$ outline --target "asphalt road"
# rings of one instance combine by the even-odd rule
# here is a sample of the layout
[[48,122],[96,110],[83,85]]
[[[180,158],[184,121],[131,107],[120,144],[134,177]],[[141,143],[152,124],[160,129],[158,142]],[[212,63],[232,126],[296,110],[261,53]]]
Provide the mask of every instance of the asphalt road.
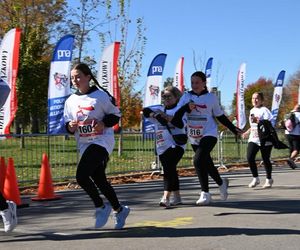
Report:
[[[94,211],[92,203],[85,193],[81,190],[61,192],[62,199],[54,201],[40,202],[30,202],[29,207],[18,209],[19,224],[13,233],[7,234],[0,230],[0,249],[44,249],[58,250],[63,249],[123,249],[204,249],[235,250],[260,249],[264,250],[285,249],[300,249],[300,168],[293,170],[286,166],[276,166],[273,172],[274,185],[272,189],[263,189],[259,186],[253,189],[247,188],[251,178],[249,170],[238,170],[234,172],[224,173],[230,180],[229,197],[227,201],[220,201],[217,184],[210,182],[210,190],[214,202],[209,206],[200,207],[195,205],[195,201],[199,198],[199,184],[196,177],[184,177],[180,178],[183,201],[183,205],[169,209],[165,209],[158,206],[163,187],[161,180],[151,181],[143,183],[120,185],[114,186],[122,204],[130,205],[131,211],[124,230],[114,230],[112,217],[103,229],[93,229],[94,220],[93,215]],[[264,170],[260,168],[261,183],[264,181]],[[22,197],[27,202],[29,197]]]

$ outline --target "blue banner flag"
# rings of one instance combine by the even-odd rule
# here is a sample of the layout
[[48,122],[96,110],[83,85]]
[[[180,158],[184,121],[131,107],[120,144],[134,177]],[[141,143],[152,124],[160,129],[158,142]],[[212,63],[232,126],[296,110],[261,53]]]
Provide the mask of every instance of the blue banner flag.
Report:
[[272,106],[271,111],[273,116],[271,122],[274,127],[275,127],[278,114],[280,104],[282,97],[283,86],[285,74],[285,72],[283,69],[279,74],[276,81],[274,85],[274,91],[273,95]]
[[160,104],[161,102],[162,79],[163,72],[166,58],[166,54],[161,53],[156,56],[152,61],[149,68],[147,76],[147,80],[145,92],[144,107],[147,107],[153,105]]
[[71,64],[74,39],[74,35],[66,35],[59,40],[54,50],[52,59],[51,64],[49,77],[48,96],[48,134],[57,134],[66,132],[63,115],[64,109],[64,105],[65,101],[69,96],[71,92],[70,87],[70,70]]
[[213,59],[214,58],[210,57],[207,62],[205,71],[206,79],[206,84],[209,92],[210,90],[211,92],[211,77],[212,67]]

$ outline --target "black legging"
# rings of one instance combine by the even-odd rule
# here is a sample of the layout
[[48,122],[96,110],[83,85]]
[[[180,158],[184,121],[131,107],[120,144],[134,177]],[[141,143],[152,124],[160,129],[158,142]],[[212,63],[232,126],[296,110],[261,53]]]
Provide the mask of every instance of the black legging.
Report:
[[196,170],[201,187],[202,191],[207,192],[209,192],[209,188],[208,175],[220,186],[223,182],[217,169],[214,165],[213,161],[210,154],[214,147],[217,142],[217,138],[212,136],[205,136],[200,140],[200,144],[198,145],[192,145],[192,147],[195,153],[194,158],[194,166]]
[[271,153],[272,149],[273,146],[271,145],[262,147],[257,145],[256,143],[250,142],[248,143],[247,152],[247,160],[253,177],[258,177],[258,173],[256,161],[255,162],[256,155],[258,152],[260,150],[264,165],[267,179],[271,179],[272,175],[272,164],[270,160]]
[[163,167],[164,175],[163,174],[164,186],[164,190],[167,191],[178,191],[179,189],[179,181],[178,174],[176,168],[178,163],[182,157],[184,153],[184,149],[179,146],[174,147],[176,148],[169,147],[163,154],[159,155],[159,158],[161,163]]
[[299,154],[300,148],[300,135],[286,134],[286,138],[287,138],[289,144],[289,148],[290,154],[291,155],[293,151],[297,151]]
[[5,198],[3,196],[1,192],[0,193],[0,211],[2,211],[8,208],[8,205]]
[[110,203],[114,210],[120,209],[120,204],[113,188],[107,180],[105,172],[106,165],[109,158],[108,153],[104,147],[94,144],[92,144],[85,150],[81,158],[77,168],[76,178],[78,183],[86,192],[91,198],[94,203],[95,207],[100,207],[103,205],[103,201],[101,197],[97,188],[98,187],[101,192],[107,199]]

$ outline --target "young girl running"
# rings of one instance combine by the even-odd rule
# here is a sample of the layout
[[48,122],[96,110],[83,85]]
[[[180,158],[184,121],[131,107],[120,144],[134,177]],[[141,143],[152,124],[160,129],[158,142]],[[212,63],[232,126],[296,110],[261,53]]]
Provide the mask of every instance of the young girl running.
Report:
[[271,121],[272,117],[271,111],[263,105],[264,98],[263,93],[259,92],[255,92],[252,96],[252,103],[253,107],[250,111],[249,118],[250,127],[241,137],[245,138],[249,137],[248,141],[247,154],[247,160],[253,177],[252,181],[247,185],[251,188],[253,188],[260,184],[260,180],[258,176],[258,172],[256,163],[255,159],[259,150],[261,153],[266,173],[266,181],[262,188],[271,188],[273,183],[272,174],[272,164],[270,160],[271,153],[272,147],[272,143],[267,141],[264,146],[262,146],[259,138],[258,129],[258,125],[259,121],[266,120]]
[[[120,205],[119,201],[113,188],[107,180],[105,170],[109,157],[113,150],[114,144],[114,133],[112,127],[118,123],[120,118],[120,111],[112,102],[111,97],[108,92],[100,90],[95,86],[90,86],[90,80],[93,80],[95,84],[99,85],[97,81],[91,72],[90,68],[85,64],[79,63],[71,70],[71,81],[77,91],[69,97],[65,103],[64,116],[67,130],[71,133],[74,133],[80,151],[81,157],[77,167],[76,179],[79,185],[83,188],[93,201],[96,209],[95,215],[96,219],[95,224],[95,228],[102,228],[106,223],[111,211],[111,205],[114,211],[115,229],[121,229],[125,225],[125,221],[130,211],[129,206]],[[110,203],[105,205],[99,193],[98,188]]]
[[218,133],[217,132],[217,124],[215,120],[215,117],[225,126],[231,130],[235,134],[241,133],[241,130],[233,125],[225,115],[220,105],[216,95],[208,92],[206,84],[206,77],[204,73],[199,70],[191,75],[191,84],[192,90],[184,94],[181,98],[178,104],[181,108],[176,112],[172,122],[175,126],[182,127],[182,117],[184,113],[187,113],[187,127],[189,140],[195,153],[194,156],[194,164],[202,190],[200,197],[196,202],[197,205],[208,205],[212,200],[209,191],[209,187],[208,176],[211,176],[214,181],[218,184],[220,191],[221,200],[226,200],[228,195],[227,189],[228,187],[228,180],[225,178],[221,178],[217,168],[216,169],[210,154],[217,142]]

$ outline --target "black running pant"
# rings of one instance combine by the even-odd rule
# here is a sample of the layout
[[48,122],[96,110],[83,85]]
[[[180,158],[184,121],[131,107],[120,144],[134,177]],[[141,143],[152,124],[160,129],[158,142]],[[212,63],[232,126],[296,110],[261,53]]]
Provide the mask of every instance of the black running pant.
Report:
[[266,177],[267,179],[271,179],[272,175],[272,164],[270,160],[271,153],[273,145],[266,146],[262,146],[264,147],[259,146],[255,143],[251,142],[248,143],[247,152],[247,160],[253,177],[258,177],[258,173],[257,166],[255,159],[258,152],[260,150],[264,165],[266,173]]
[[192,147],[195,153],[194,156],[194,166],[203,192],[209,192],[209,183],[208,176],[212,176],[210,177],[220,186],[223,182],[217,169],[214,165],[213,161],[210,154],[217,142],[217,138],[212,136],[205,136],[200,140],[200,144],[198,145],[192,145]]
[[98,188],[110,203],[113,209],[116,210],[120,208],[120,204],[113,188],[106,178],[105,170],[109,157],[108,153],[104,147],[94,144],[92,144],[85,150],[81,158],[77,168],[76,178],[78,183],[86,192],[90,197],[94,203],[95,207],[100,207],[103,205],[103,201],[99,193]]
[[164,186],[164,191],[178,191],[179,189],[179,181],[178,174],[176,168],[178,163],[182,157],[184,153],[184,149],[179,146],[174,147],[176,148],[169,147],[163,154],[159,155],[159,158],[161,163],[163,167],[164,175],[163,174]]

